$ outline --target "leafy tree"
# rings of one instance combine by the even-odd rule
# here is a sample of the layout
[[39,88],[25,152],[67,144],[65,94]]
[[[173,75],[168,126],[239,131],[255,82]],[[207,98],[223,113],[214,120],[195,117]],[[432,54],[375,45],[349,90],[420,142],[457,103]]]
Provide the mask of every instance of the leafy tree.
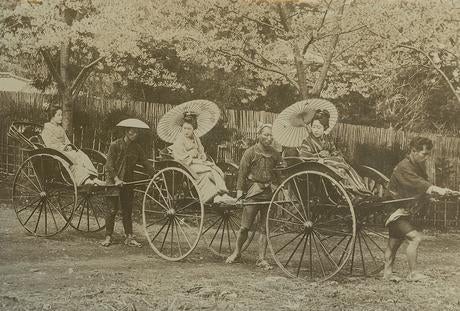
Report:
[[[143,45],[155,48],[165,43],[176,52],[176,56],[183,62],[201,65],[209,69],[219,69],[225,72],[244,72],[244,80],[239,81],[239,89],[247,92],[244,101],[253,101],[260,96],[265,96],[270,85],[290,85],[296,89],[301,98],[320,95],[326,84],[331,67],[336,60],[336,48],[341,47],[339,40],[360,30],[362,26],[352,22],[345,27],[341,23],[348,6],[346,1],[331,0],[327,2],[315,1],[297,1],[283,2],[261,1],[217,1],[191,0],[185,1],[173,0],[165,4],[158,1],[152,1],[148,3],[136,1],[137,6],[150,14],[141,15],[132,26],[138,32],[130,39],[139,49],[125,52],[141,65],[148,64],[149,58],[145,56]],[[173,76],[171,81],[180,82],[178,76]],[[155,85],[152,81],[144,79],[144,83]]]
[[[97,18],[97,7],[94,1],[86,0],[82,1],[72,0],[52,0],[42,1],[37,0],[33,1],[20,1],[13,10],[2,10],[0,38],[0,46],[3,55],[7,55],[9,60],[19,59],[20,64],[35,63],[37,67],[45,68],[46,72],[35,71],[28,74],[36,78],[41,78],[42,85],[47,86],[47,81],[54,81],[63,105],[63,125],[70,133],[72,129],[72,119],[73,103],[80,92],[86,80],[90,74],[104,57],[92,44],[90,39],[94,37],[94,33],[89,26],[91,19]],[[43,67],[36,64],[44,64]]]
[[459,61],[460,53],[459,30],[460,32],[459,9],[455,1],[434,0],[418,1],[382,1],[358,0],[356,4],[356,16],[371,34],[368,40],[362,43],[359,50],[350,52],[350,61],[363,63],[364,68],[378,73],[382,77],[374,80],[373,93],[381,98],[376,108],[379,114],[385,118],[391,126],[408,130],[430,130],[443,131],[450,129],[460,130],[460,66]]

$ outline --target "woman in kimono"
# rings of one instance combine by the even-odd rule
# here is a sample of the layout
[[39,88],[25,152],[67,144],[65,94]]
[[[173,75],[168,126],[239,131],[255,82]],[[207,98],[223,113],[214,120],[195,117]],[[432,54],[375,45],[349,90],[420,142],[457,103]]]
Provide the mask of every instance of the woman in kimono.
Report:
[[310,135],[303,140],[302,144],[298,149],[299,156],[309,158],[314,157],[319,158],[327,165],[334,170],[337,174],[343,178],[343,185],[348,188],[361,195],[366,195],[370,194],[359,175],[355,171],[344,159],[333,143],[327,135],[325,135],[325,131],[329,128],[330,113],[326,110],[317,110],[311,122],[307,127],[309,129]]
[[68,157],[72,163],[70,169],[76,181],[77,185],[88,184],[104,185],[105,183],[97,178],[98,174],[97,170],[87,155],[79,149],[78,151],[68,138],[62,125],[62,109],[59,107],[49,107],[49,116],[50,122],[45,123],[41,135],[44,143],[46,147],[58,150]]
[[170,148],[174,159],[186,165],[195,175],[197,179],[198,189],[204,202],[209,202],[212,198],[214,203],[223,202],[229,203],[236,202],[234,198],[230,197],[224,179],[224,172],[212,162],[208,161],[200,140],[193,132],[197,127],[196,115],[188,114],[184,116],[182,130],[175,142]]

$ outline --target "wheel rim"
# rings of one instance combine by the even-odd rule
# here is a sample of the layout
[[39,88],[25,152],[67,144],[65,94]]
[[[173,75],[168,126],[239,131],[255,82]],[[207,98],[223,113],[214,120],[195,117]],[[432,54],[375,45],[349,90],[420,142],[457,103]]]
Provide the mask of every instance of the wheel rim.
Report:
[[[202,233],[203,239],[209,249],[216,255],[223,258],[228,256],[233,253],[236,242],[238,232],[240,228],[241,220],[241,213],[242,209],[235,206],[228,207],[212,206],[210,213],[208,213],[204,224],[204,228]],[[243,246],[242,251],[246,250],[255,236],[255,230],[251,229],[248,234],[248,237]],[[257,218],[253,223],[258,223]]]
[[50,237],[62,231],[67,227],[72,216],[76,205],[77,189],[71,173],[66,162],[56,156],[44,154],[37,154],[28,158],[21,166],[15,176],[12,193],[12,200],[16,215],[22,226],[31,234],[42,237]]
[[290,176],[277,188],[272,197],[269,207],[266,225],[269,249],[277,265],[290,277],[297,277],[320,281],[329,279],[338,273],[346,263],[351,254],[351,247],[355,241],[356,229],[356,220],[352,204],[344,188],[335,180],[328,175],[318,171],[303,171]]
[[144,230],[149,243],[153,250],[161,257],[167,260],[176,261],[183,259],[193,251],[199,241],[203,227],[204,212],[204,208],[195,182],[189,173],[182,169],[173,167],[169,167],[161,170],[154,175],[145,191],[143,203],[143,214],[142,212]]

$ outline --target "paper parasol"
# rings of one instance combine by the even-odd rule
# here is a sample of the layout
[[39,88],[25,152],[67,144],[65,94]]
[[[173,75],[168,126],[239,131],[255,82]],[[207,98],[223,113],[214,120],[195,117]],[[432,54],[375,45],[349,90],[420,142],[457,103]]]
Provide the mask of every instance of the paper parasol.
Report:
[[329,101],[322,99],[308,99],[306,100],[300,101],[284,109],[276,118],[273,125],[273,135],[275,140],[282,145],[286,147],[296,147],[300,146],[302,142],[309,134],[306,125],[310,123],[318,109],[326,110],[330,113],[329,128],[325,130],[325,134],[328,134],[336,124],[338,119],[338,113],[336,107]]
[[177,137],[182,130],[182,126],[185,114],[188,113],[195,115],[197,119],[197,127],[194,132],[196,136],[201,137],[213,128],[220,118],[220,108],[214,103],[207,100],[192,100],[176,106],[166,113],[160,120],[157,127],[157,132],[159,137],[166,142],[173,143],[177,138]]

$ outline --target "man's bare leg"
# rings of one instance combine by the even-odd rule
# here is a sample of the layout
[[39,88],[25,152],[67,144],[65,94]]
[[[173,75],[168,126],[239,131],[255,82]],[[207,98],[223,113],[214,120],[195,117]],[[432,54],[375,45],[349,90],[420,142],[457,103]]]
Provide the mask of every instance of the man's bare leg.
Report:
[[406,234],[407,239],[409,244],[406,250],[406,252],[409,268],[409,274],[408,279],[415,281],[426,279],[428,277],[416,271],[417,259],[417,255],[418,247],[420,243],[423,239],[423,233],[414,230]]
[[385,250],[385,259],[384,278],[387,279],[391,279],[392,277],[393,272],[393,268],[397,252],[404,240],[402,239],[389,238],[388,242],[387,247]]
[[267,238],[265,233],[260,233],[259,242],[259,251],[258,260],[256,261],[256,265],[261,268],[265,270],[269,270],[273,269],[273,268],[265,259],[268,242],[267,244]]
[[266,235],[265,233],[260,233],[259,242],[259,259],[265,259],[267,247],[268,245]]
[[246,241],[248,236],[248,229],[244,228],[242,228],[238,231],[237,238],[237,239],[234,252],[226,259],[226,263],[230,264],[234,262],[240,258],[241,256],[241,250],[243,246],[243,245]]

